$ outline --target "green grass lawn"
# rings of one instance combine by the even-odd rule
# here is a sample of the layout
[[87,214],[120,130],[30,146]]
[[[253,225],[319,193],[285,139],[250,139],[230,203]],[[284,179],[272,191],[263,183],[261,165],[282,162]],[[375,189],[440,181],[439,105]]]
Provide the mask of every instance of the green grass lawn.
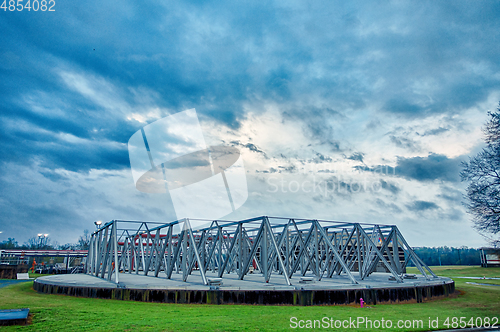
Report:
[[[150,303],[82,298],[58,295],[39,294],[32,289],[32,281],[9,286],[0,289],[0,309],[7,309],[29,307],[33,315],[32,324],[28,326],[13,326],[0,328],[6,331],[18,330],[27,331],[213,331],[263,331],[290,330],[291,318],[295,316],[299,320],[321,320],[325,318],[336,320],[355,320],[359,317],[365,317],[373,321],[392,320],[393,329],[382,329],[388,331],[429,331],[429,320],[439,319],[439,329],[446,328],[443,324],[447,317],[458,317],[465,317],[466,322],[471,318],[500,317],[500,287],[469,285],[467,281],[493,283],[493,280],[478,280],[454,279],[460,294],[449,298],[417,304],[374,305],[363,309],[353,306],[313,306],[309,307],[289,306],[217,305],[189,305]],[[500,277],[500,268],[459,267],[431,267],[436,274],[449,277],[471,276],[482,277]],[[424,328],[397,328],[397,320],[422,320]],[[366,329],[362,323],[358,330],[381,330],[381,329]],[[416,273],[415,269],[409,269],[407,273]],[[352,332],[358,329],[344,329]]]
[[29,277],[32,278],[37,278],[39,277],[53,275],[51,274],[43,274],[33,273],[29,272]]

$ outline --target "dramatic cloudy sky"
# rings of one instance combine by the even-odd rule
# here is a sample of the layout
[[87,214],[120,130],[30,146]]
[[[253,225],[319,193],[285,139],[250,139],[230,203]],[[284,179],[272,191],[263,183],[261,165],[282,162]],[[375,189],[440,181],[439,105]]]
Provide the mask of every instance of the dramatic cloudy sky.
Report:
[[127,147],[128,139],[140,128],[166,116],[195,107],[208,144],[233,145],[241,150],[247,173],[249,198],[241,208],[224,218],[235,219],[266,215],[397,224],[411,245],[483,246],[487,243],[472,229],[470,219],[462,204],[465,185],[459,181],[460,162],[482,149],[482,125],[500,100],[500,3],[496,1],[376,1],[368,3],[345,1],[198,2],[180,1],[79,1],[55,0],[54,12],[0,11],[0,242],[14,236],[20,243],[42,231],[61,243],[73,242],[97,220],[125,219],[169,221],[176,218],[168,195],[140,193],[134,186]]

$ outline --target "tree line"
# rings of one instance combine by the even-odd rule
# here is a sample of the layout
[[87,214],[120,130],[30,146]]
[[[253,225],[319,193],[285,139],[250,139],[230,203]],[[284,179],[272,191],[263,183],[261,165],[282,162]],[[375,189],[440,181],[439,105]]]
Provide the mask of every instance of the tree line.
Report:
[[465,246],[459,247],[459,248],[443,246],[444,247],[418,247],[412,248],[415,252],[428,266],[451,265],[480,265],[481,262],[480,257],[480,249],[469,248]]

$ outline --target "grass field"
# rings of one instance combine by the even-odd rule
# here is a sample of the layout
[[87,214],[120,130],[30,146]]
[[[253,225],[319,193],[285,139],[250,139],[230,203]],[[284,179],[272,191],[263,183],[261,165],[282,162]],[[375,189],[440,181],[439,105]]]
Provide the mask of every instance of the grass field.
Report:
[[[321,306],[309,307],[287,306],[218,305],[187,305],[148,303],[70,297],[70,296],[39,294],[32,289],[32,281],[0,288],[0,309],[7,309],[29,307],[33,315],[32,324],[27,326],[13,326],[0,328],[5,331],[148,331],[258,331],[301,330],[300,328],[290,329],[292,316],[298,318],[292,322],[306,324],[308,320],[322,320],[326,317],[329,324],[338,320],[356,320],[361,317],[381,323],[382,318],[392,322],[392,328],[368,328],[362,323],[356,328],[322,328],[317,330],[364,331],[426,331],[430,329],[428,320],[438,320],[440,329],[447,328],[443,324],[448,316],[451,329],[454,317],[464,317],[467,323],[470,319],[500,317],[500,287],[470,285],[465,282],[498,283],[498,280],[471,280],[454,278],[458,294],[450,298],[417,304],[376,305],[361,309],[357,306]],[[478,277],[500,277],[500,268],[486,268],[462,266],[431,267],[436,274],[449,277],[471,276]],[[413,321],[422,321],[424,327],[396,327],[400,320],[404,323],[413,325]],[[416,273],[416,270],[409,269],[407,273]]]

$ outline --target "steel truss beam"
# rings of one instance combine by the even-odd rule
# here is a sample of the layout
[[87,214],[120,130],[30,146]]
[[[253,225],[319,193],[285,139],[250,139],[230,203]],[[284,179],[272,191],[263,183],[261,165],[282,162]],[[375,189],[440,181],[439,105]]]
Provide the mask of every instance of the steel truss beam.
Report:
[[[235,273],[241,281],[250,273],[261,273],[264,282],[268,282],[273,275],[281,275],[288,286],[292,284],[291,279],[296,272],[303,276],[310,272],[319,280],[345,274],[355,285],[381,269],[391,274],[398,283],[404,282],[403,271],[411,261],[426,278],[437,277],[413,251],[396,226],[350,223],[342,223],[331,221],[276,218],[264,216],[241,221],[212,221],[209,227],[193,229],[188,218],[165,224],[135,221],[111,221],[92,234],[85,272],[103,278],[119,283],[119,272],[140,274],[171,279],[173,273],[182,273],[182,279],[186,282],[192,273],[199,273],[204,284],[208,286],[207,271],[215,272],[221,279],[226,274]],[[355,271],[360,278],[355,279]]]

